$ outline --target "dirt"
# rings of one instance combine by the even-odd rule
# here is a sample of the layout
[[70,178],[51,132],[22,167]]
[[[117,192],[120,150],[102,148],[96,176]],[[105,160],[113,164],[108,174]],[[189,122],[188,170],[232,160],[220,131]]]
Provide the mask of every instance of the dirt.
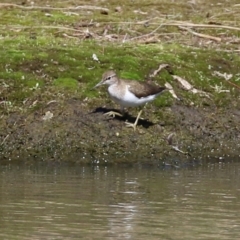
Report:
[[[239,156],[240,144],[240,132],[239,125],[240,109],[234,109],[228,108],[220,110],[209,107],[205,108],[188,107],[180,103],[174,105],[169,108],[158,108],[151,106],[145,110],[144,116],[148,120],[140,120],[137,130],[126,128],[124,123],[126,120],[130,121],[134,121],[135,116],[130,115],[133,110],[129,109],[129,114],[123,118],[110,119],[102,114],[111,109],[97,106],[90,108],[81,101],[77,99],[71,99],[60,103],[55,102],[51,103],[46,107],[33,112],[28,115],[10,114],[6,120],[1,132],[1,158],[8,160],[15,160],[19,159],[32,160],[36,159],[45,161],[49,160],[58,161],[70,161],[80,163],[102,164],[125,163],[131,164],[140,163],[155,164],[160,165],[166,162],[173,164],[181,159],[182,163],[186,161],[202,161],[202,159],[210,158],[221,159],[232,157]],[[163,115],[167,115],[168,119],[161,120],[155,123],[151,122],[151,110],[157,111],[161,111]],[[44,121],[43,116],[48,111],[53,112],[53,118]]]

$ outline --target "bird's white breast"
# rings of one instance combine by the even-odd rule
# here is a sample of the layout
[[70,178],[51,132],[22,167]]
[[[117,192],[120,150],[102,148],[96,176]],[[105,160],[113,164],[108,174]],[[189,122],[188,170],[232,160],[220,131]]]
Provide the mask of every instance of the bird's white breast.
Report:
[[110,87],[109,85],[108,91],[111,98],[117,103],[124,107],[134,107],[142,105],[148,102],[153,101],[158,94],[152,95],[148,95],[150,96],[140,98],[136,97],[133,93],[128,90],[129,85],[121,85],[121,87],[115,85],[111,85]]

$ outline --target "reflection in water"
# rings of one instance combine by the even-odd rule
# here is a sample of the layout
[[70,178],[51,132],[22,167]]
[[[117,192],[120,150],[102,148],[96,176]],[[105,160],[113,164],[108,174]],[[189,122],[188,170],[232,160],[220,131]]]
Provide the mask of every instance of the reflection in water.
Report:
[[16,165],[0,166],[0,239],[103,239],[210,239],[239,239],[240,231],[240,220],[239,216],[240,208],[240,164],[236,163],[210,165],[193,169],[175,170],[162,170],[149,168],[92,167],[46,164],[41,163],[30,166],[26,165]]

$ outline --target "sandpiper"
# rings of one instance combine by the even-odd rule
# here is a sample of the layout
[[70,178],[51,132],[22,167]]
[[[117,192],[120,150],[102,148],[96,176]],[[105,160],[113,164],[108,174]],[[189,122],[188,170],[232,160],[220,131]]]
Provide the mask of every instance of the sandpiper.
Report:
[[[114,71],[111,70],[104,73],[101,80],[94,88],[104,84],[109,85],[108,92],[112,100],[119,104],[121,107],[121,112],[124,113],[124,108],[131,107],[138,107],[136,106],[144,105],[149,102],[152,101],[166,89],[165,87],[161,87],[147,82],[141,82],[134,80],[127,80],[118,78],[117,75]],[[136,119],[134,123],[126,122],[127,127],[133,127],[135,130],[143,109],[141,109],[138,114]],[[115,117],[116,115],[121,116],[123,115],[117,112],[111,111],[104,114],[106,115]]]

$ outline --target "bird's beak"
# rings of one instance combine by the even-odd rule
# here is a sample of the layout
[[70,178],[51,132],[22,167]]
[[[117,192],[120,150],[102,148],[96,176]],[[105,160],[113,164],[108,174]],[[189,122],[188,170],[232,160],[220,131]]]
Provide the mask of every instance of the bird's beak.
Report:
[[100,82],[91,89],[94,89],[98,87],[103,84],[102,81]]

